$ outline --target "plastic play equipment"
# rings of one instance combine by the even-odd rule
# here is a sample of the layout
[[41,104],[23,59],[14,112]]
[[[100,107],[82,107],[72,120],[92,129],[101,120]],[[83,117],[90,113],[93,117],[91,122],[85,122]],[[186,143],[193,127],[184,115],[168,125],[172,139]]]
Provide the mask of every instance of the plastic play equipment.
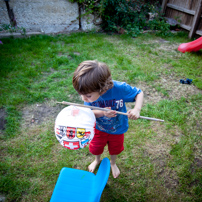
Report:
[[105,157],[102,161],[99,167],[98,171],[96,175],[93,173],[86,171],[70,168],[62,168],[53,192],[50,202],[99,202],[103,191],[106,184],[107,183],[110,172],[110,163],[109,159]]
[[83,148],[87,146],[93,138],[94,136],[95,127],[96,121],[95,116],[91,109],[72,106],[69,106],[60,111],[56,118],[55,125],[55,133],[56,137],[60,143],[60,144],[66,148],[71,150],[75,150]]
[[191,42],[187,43],[183,43],[178,47],[178,51],[183,52],[181,53],[190,52],[194,51],[195,52],[201,49],[202,49],[202,37],[199,38]]

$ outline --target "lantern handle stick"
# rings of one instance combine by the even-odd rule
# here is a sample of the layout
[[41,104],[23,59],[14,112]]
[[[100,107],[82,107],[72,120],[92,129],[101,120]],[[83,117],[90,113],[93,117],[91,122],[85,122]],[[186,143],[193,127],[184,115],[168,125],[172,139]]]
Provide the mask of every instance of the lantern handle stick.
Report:
[[[71,105],[81,107],[88,108],[96,110],[106,111],[110,111],[110,109],[97,107],[94,106],[84,105],[76,103],[66,102],[67,101],[63,101],[61,102],[57,102],[58,104]],[[164,120],[153,118],[142,116],[141,116],[138,118],[145,119],[153,121],[157,121],[164,122]],[[117,111],[115,112],[118,114],[120,114],[128,116],[128,114],[126,113],[121,112]]]

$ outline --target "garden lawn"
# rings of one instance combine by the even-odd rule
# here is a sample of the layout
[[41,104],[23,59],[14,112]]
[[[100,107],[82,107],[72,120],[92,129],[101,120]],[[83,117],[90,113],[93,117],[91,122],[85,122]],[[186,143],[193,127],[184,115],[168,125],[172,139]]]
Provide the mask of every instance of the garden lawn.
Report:
[[[143,90],[144,94],[144,104],[141,112],[141,116],[146,116],[164,119],[163,123],[139,119],[135,121],[129,120],[129,130],[125,134],[124,151],[118,156],[117,163],[121,172],[118,178],[114,179],[111,174],[102,195],[101,201],[105,202],[146,201],[202,201],[202,88],[202,51],[187,53],[177,51],[178,45],[189,41],[184,33],[179,33],[166,38],[159,37],[151,34],[145,34],[135,38],[128,37],[124,35],[109,35],[102,33],[75,33],[67,35],[63,34],[52,36],[42,35],[23,38],[2,38],[3,45],[0,44],[0,158],[0,195],[6,196],[6,201],[40,201],[45,202],[50,200],[55,185],[60,171],[64,167],[68,167],[85,170],[95,158],[88,152],[88,147],[77,151],[68,150],[61,146],[54,135],[54,122],[57,115],[63,107],[55,102],[66,101],[83,103],[72,85],[72,79],[73,73],[79,63],[85,60],[97,60],[107,63],[111,70],[113,79],[126,82]],[[178,80],[188,78],[193,80],[192,85],[182,84]],[[107,148],[102,155],[109,157]],[[135,105],[130,103],[126,105],[129,109]]]

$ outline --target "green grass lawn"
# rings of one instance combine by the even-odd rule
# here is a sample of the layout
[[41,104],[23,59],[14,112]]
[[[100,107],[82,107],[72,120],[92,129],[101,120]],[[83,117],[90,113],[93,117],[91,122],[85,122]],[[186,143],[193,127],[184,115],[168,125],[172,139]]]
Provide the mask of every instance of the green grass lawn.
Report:
[[[117,164],[121,171],[121,175],[116,179],[110,176],[101,198],[102,202],[149,201],[202,201],[202,55],[202,51],[187,53],[177,51],[178,46],[182,43],[189,42],[186,34],[182,33],[176,34],[166,38],[162,38],[151,34],[145,34],[133,39],[123,35],[110,35],[98,33],[75,33],[68,35],[63,34],[52,36],[41,35],[24,38],[4,38],[0,40],[4,43],[0,47],[0,113],[1,117],[0,144],[0,171],[1,175],[0,182],[0,195],[6,196],[6,201],[49,201],[62,166],[85,170],[94,158],[89,152],[87,148],[77,151],[67,150],[60,145],[54,134],[54,123],[56,116],[64,106],[56,104],[57,101],[66,101],[82,103],[80,98],[72,86],[72,75],[79,63],[85,60],[97,60],[107,63],[111,70],[113,79],[126,82],[142,89],[145,96],[141,115],[163,119],[164,123],[150,121],[141,119],[129,122],[130,126],[128,131],[125,135],[124,150],[118,157]],[[178,80],[188,78],[193,79],[193,85],[181,84]],[[109,157],[107,148],[102,155]],[[128,109],[134,104],[127,104]]]

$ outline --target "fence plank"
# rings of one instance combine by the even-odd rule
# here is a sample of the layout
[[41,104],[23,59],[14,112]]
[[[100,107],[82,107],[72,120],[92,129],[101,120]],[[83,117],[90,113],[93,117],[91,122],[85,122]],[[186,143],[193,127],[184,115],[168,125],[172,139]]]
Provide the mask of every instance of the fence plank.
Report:
[[189,33],[189,38],[192,38],[194,34],[195,30],[196,31],[198,24],[199,21],[201,16],[202,10],[202,0],[199,0],[197,9],[194,17],[191,29]]
[[197,30],[196,33],[197,34],[202,36],[202,31],[201,30]]
[[188,14],[195,15],[195,11],[194,10],[190,10],[185,8],[180,7],[170,3],[169,4],[168,2],[167,7],[172,8],[174,9]]
[[191,26],[190,26],[180,23],[180,27],[182,27],[182,28],[187,30],[190,31],[191,30]]
[[163,0],[162,5],[161,13],[165,13],[166,8],[168,0]]

